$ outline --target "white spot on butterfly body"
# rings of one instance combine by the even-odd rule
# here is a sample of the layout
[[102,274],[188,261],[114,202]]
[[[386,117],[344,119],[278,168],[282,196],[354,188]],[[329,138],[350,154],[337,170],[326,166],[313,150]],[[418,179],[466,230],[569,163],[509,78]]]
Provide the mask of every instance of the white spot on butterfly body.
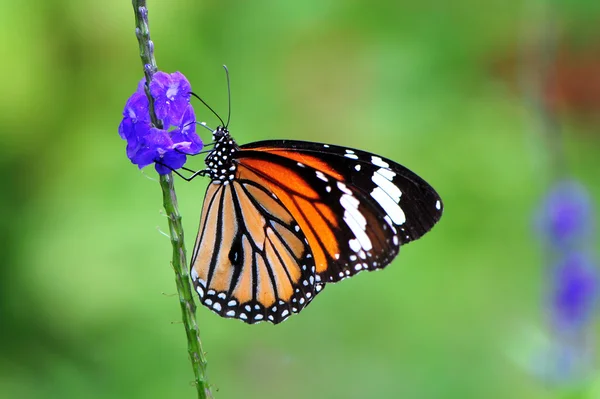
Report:
[[437,210],[441,210],[441,202],[438,200],[437,199],[435,206]]
[[406,218],[404,213],[398,204],[380,187],[376,187],[371,193],[371,195],[385,211],[390,218],[396,225],[400,225],[406,222]]

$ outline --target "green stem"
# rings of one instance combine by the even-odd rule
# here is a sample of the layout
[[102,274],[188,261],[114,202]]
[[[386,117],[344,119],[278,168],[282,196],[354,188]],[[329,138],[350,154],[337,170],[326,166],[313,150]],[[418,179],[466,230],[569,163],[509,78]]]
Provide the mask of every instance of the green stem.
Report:
[[[176,283],[180,301],[183,322],[188,340],[188,350],[194,373],[198,395],[199,399],[213,398],[206,374],[207,363],[200,339],[198,327],[195,317],[195,306],[187,265],[183,228],[177,204],[177,200],[175,192],[173,175],[169,173],[165,175],[160,175],[160,183],[163,194],[163,204],[167,215],[173,252],[172,266],[176,276]],[[149,110],[152,123],[156,128],[162,128],[162,122],[156,118],[154,110],[154,100],[150,93],[149,86],[153,76],[158,70],[153,52],[153,43],[150,38],[148,19],[148,12],[145,0],[132,0],[136,24],[136,34],[139,43],[141,60],[144,66],[144,72],[146,80],[145,89],[150,105]]]

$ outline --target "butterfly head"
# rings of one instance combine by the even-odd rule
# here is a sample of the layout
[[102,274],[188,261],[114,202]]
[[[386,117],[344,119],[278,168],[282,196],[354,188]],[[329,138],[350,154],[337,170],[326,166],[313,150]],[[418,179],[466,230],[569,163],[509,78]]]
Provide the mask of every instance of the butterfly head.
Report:
[[220,126],[218,126],[213,132],[213,141],[218,142],[224,138],[230,138],[230,136],[229,132],[226,127]]
[[215,145],[213,149],[205,159],[209,177],[216,183],[221,183],[226,184],[234,179],[237,167],[233,159],[234,153],[238,151],[238,146],[225,127],[219,126],[213,133],[213,138]]

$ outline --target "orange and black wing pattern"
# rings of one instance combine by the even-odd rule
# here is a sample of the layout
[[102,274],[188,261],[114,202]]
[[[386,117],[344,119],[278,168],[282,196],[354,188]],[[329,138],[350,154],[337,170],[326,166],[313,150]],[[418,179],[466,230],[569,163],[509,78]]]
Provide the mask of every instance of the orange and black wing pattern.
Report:
[[367,152],[324,144],[287,140],[255,142],[238,147],[225,130],[220,130],[219,140],[206,161],[211,181],[205,198],[199,232],[192,258],[191,273],[194,284],[203,304],[223,317],[236,318],[248,323],[264,321],[279,323],[294,313],[298,313],[329,283],[336,282],[365,270],[378,270],[389,264],[398,253],[401,245],[417,239],[431,229],[442,215],[443,207],[440,197],[430,185],[411,171],[392,161]]
[[253,181],[241,180],[226,185],[211,183],[207,189],[199,232],[193,253],[191,274],[194,284],[203,304],[223,317],[237,318],[249,323],[264,321],[278,323],[305,307],[324,286],[316,283],[315,263],[305,236],[286,207],[265,188]]
[[385,267],[398,254],[400,246],[420,237],[432,228],[442,215],[443,206],[440,197],[430,185],[411,171],[392,161],[364,151],[317,143],[285,140],[260,142],[244,145],[238,155],[239,175],[242,179],[246,170],[252,171],[254,178],[261,177],[260,184],[272,191],[286,207],[305,235],[314,256],[318,282],[335,282],[365,270],[375,270]]

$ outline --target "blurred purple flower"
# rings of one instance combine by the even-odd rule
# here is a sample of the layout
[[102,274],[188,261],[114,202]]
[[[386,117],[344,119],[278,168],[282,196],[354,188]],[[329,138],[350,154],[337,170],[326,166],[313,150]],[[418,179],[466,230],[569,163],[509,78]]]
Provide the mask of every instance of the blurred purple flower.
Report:
[[564,256],[553,268],[552,275],[551,312],[554,325],[561,330],[571,330],[580,328],[588,322],[594,311],[598,295],[598,272],[591,257],[583,253],[573,251]]
[[591,197],[583,185],[573,180],[562,180],[553,185],[544,199],[536,216],[536,225],[542,237],[550,265],[548,269],[550,287],[546,306],[549,312],[549,320],[553,332],[551,349],[544,363],[546,370],[545,376],[554,382],[566,383],[583,379],[590,369],[593,344],[586,338],[590,333],[590,323],[596,309],[596,305],[600,292],[600,275],[595,262],[592,248],[594,225],[594,215]]
[[577,182],[572,180],[564,180],[554,185],[547,195],[543,203],[538,216],[538,227],[542,235],[551,247],[559,247],[559,249],[579,244],[583,240],[590,235],[594,228],[593,221],[592,202],[588,193],[584,186]]
[[128,99],[123,112],[123,118],[119,127],[119,134],[127,143],[126,153],[129,159],[140,168],[155,163],[155,168],[159,174],[167,174],[173,169],[177,169],[183,166],[187,159],[186,155],[195,155],[202,149],[203,145],[201,140],[195,132],[195,115],[190,102],[191,87],[184,75],[178,72],[171,74],[157,71],[150,85],[150,91],[153,97],[156,115],[163,122],[163,130],[152,126],[149,115],[149,104],[144,89],[144,78],[138,85],[136,92]]

